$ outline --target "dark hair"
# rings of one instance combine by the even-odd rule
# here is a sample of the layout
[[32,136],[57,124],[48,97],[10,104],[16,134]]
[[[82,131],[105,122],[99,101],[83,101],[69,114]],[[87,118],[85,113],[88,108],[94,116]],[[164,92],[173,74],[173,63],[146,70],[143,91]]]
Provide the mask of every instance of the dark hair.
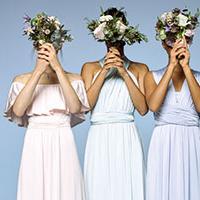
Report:
[[102,13],[105,15],[110,15],[114,17],[114,16],[118,18],[121,18],[123,23],[127,24],[125,23],[127,23],[126,14],[126,13],[122,11],[123,9],[124,8],[118,9],[114,7],[110,7],[112,8],[109,8]]

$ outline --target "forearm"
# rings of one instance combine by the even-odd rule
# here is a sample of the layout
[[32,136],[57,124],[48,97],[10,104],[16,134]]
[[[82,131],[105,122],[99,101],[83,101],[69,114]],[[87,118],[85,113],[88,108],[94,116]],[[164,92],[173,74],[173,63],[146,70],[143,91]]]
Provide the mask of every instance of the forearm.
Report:
[[183,67],[183,69],[186,79],[191,95],[196,109],[199,113],[200,111],[200,87],[191,70],[189,66],[185,67]]
[[149,107],[151,111],[155,112],[158,111],[163,102],[166,95],[169,83],[172,77],[173,72],[174,68],[169,65],[161,80],[158,84],[154,91],[152,93],[147,101]]
[[26,84],[16,99],[16,100],[13,106],[13,112],[18,116],[23,116],[27,108],[30,104],[32,102],[32,98],[36,87],[40,78],[41,74],[40,72],[34,71],[30,79]]
[[81,108],[81,103],[74,89],[71,84],[71,83],[68,78],[67,78],[65,73],[63,69],[62,68],[58,70],[57,69],[56,73],[60,84],[62,89],[65,101],[66,107],[68,107],[70,113],[79,113]]
[[138,111],[141,115],[145,115],[147,113],[148,109],[145,97],[144,95],[136,85],[131,78],[127,72],[123,77],[123,81],[124,80],[129,92],[131,99],[133,103],[133,104]]
[[98,99],[99,94],[104,82],[107,72],[106,70],[102,69],[98,76],[97,77],[94,82],[91,86],[87,91],[87,94],[90,107],[92,109],[95,105]]

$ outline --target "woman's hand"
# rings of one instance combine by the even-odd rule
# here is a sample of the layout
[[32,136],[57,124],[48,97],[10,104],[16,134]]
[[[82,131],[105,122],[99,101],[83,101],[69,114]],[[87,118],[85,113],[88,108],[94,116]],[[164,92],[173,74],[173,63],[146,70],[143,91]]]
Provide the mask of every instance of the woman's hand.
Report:
[[184,36],[183,40],[185,48],[185,52],[184,50],[183,52],[179,54],[178,58],[179,60],[179,64],[180,64],[182,68],[186,68],[189,67],[190,55],[190,53],[188,47],[187,42]]
[[120,76],[123,77],[127,74],[127,72],[125,68],[124,67],[124,62],[121,57],[120,53],[117,49],[112,47],[107,54],[105,58],[105,60],[103,68],[108,71],[111,68],[115,68],[117,69]]
[[163,45],[163,46],[167,52],[169,56],[169,62],[168,66],[170,66],[174,69],[179,62],[179,57],[183,52],[184,54],[185,49],[185,45],[182,39],[178,39],[174,44],[173,48],[168,47],[164,42]]
[[49,64],[49,62],[44,59],[42,59],[38,57],[37,58],[36,63],[34,71],[35,73],[39,73],[41,75],[45,72]]
[[50,65],[55,72],[59,71],[57,70],[62,70],[62,67],[58,59],[56,50],[55,49],[53,45],[49,43],[44,43],[46,44],[41,45],[41,47],[39,51],[38,52],[38,58],[46,60]]

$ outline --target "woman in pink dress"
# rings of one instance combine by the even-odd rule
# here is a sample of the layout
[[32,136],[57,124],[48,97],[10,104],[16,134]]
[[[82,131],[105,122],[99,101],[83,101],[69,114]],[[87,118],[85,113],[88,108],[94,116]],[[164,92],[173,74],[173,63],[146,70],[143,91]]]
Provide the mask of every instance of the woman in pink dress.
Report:
[[64,71],[57,57],[57,53],[52,44],[45,43],[38,51],[36,64],[33,72],[21,75],[16,77],[13,82],[9,94],[5,114],[8,119],[15,122],[21,126],[27,127],[19,174],[17,200],[81,200],[85,199],[84,194],[83,180],[71,127],[85,119],[83,113],[89,109],[84,85],[79,75],[74,74]]

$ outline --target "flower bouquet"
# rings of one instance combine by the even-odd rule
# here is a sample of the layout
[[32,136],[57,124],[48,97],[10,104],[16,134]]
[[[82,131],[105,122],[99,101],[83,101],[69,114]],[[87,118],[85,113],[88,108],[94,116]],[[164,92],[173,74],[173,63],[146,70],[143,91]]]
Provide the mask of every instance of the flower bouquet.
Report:
[[88,20],[88,24],[87,27],[90,31],[91,33],[97,41],[102,42],[115,43],[119,41],[124,41],[122,42],[129,44],[127,45],[131,45],[136,42],[140,43],[142,41],[146,41],[147,43],[147,37],[143,34],[138,31],[138,26],[134,27],[129,25],[128,21],[123,22],[121,18],[114,16],[108,15],[104,15],[103,9],[99,19],[97,20]]
[[24,31],[24,35],[27,35],[29,40],[33,40],[33,45],[36,49],[41,45],[45,43],[52,43],[54,47],[57,51],[61,49],[64,42],[67,41],[72,41],[72,36],[68,33],[69,31],[64,29],[64,25],[62,25],[58,19],[54,16],[49,16],[43,12],[38,14],[33,18],[29,17],[28,15],[24,16],[24,25],[25,23]]
[[159,18],[158,16],[158,20],[156,24],[156,39],[159,40],[165,41],[167,45],[172,47],[176,39],[183,38],[181,37],[185,36],[189,44],[192,42],[193,37],[195,33],[195,29],[197,28],[199,24],[198,17],[200,16],[200,12],[198,8],[197,11],[193,16],[189,10],[187,9],[180,10],[179,8],[176,8],[172,10],[173,11],[163,13]]

